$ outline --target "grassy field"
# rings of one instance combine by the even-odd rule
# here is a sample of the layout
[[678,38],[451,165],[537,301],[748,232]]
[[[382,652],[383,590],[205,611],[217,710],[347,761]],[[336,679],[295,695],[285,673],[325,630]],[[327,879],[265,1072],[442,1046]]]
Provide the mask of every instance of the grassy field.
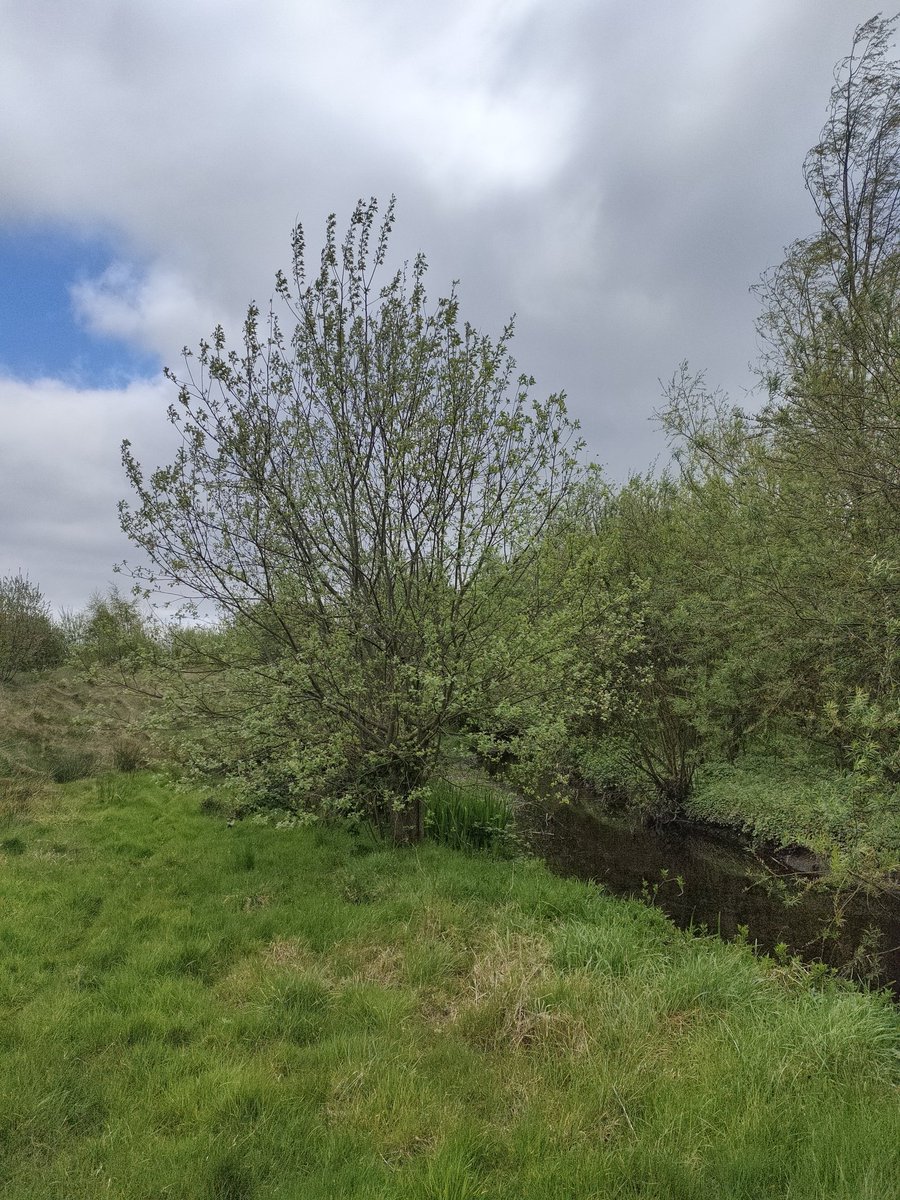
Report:
[[742,1198],[891,1200],[900,1193],[898,1015],[883,998],[830,986],[814,991],[799,968],[760,963],[745,948],[682,935],[658,912],[552,876],[531,861],[496,861],[431,845],[400,852],[342,832],[228,823],[197,795],[176,791],[152,775],[110,776],[0,800],[0,1196],[5,1200],[160,1200],[332,1200],[336,1198],[734,1200]]

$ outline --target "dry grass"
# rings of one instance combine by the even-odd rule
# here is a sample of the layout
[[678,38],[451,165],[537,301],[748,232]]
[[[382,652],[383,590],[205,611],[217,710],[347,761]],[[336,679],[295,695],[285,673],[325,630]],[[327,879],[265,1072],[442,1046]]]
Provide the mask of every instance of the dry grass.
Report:
[[543,936],[490,928],[475,953],[471,968],[461,987],[449,997],[442,1019],[445,1024],[479,1047],[495,1051],[501,1049],[546,1048],[566,1054],[583,1054],[590,1046],[589,1031],[584,1021],[560,996],[559,979],[553,964],[552,946]]
[[153,744],[143,725],[152,700],[111,672],[89,676],[67,667],[32,679],[0,686],[0,774],[17,777],[35,773],[61,782],[104,771],[132,771],[154,760]]
[[342,962],[348,972],[346,979],[355,982],[373,984],[383,988],[395,988],[405,984],[407,976],[405,955],[402,947],[394,945],[380,945],[367,942],[359,942],[346,947],[340,955]]
[[272,968],[281,969],[308,970],[315,965],[316,961],[308,946],[298,938],[285,938],[273,940],[263,951],[261,957],[264,965]]
[[46,805],[50,792],[47,780],[41,775],[32,771],[19,775],[0,778],[0,820],[20,820],[32,818]]

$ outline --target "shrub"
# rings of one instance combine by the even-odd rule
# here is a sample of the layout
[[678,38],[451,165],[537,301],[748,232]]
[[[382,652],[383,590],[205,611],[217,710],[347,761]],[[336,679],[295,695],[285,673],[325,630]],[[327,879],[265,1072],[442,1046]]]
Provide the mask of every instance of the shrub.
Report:
[[0,681],[7,682],[18,673],[42,667],[58,665],[64,659],[65,649],[63,637],[51,621],[49,607],[37,585],[30,582],[27,577],[20,574],[0,578]]
[[116,588],[111,588],[104,594],[95,591],[83,612],[65,615],[64,620],[70,653],[84,665],[112,666],[136,658],[150,649],[152,644],[145,620],[136,604],[122,596]]

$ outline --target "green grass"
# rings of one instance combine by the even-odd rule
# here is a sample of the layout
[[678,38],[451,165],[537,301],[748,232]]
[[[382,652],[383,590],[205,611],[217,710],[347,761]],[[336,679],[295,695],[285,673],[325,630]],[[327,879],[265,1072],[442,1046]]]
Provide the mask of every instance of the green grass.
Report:
[[455,849],[488,850],[500,850],[511,843],[513,813],[511,798],[507,793],[483,784],[463,784],[438,779],[429,786],[425,821],[426,833],[434,840]]
[[657,911],[551,876],[538,863],[469,856],[432,844],[401,852],[342,832],[227,823],[151,776],[134,775],[47,789],[0,811],[0,1197],[4,1200],[356,1200],[602,1200],[782,1200],[891,1200],[898,1192],[898,1014],[883,998],[832,986],[812,991],[800,969],[758,962],[745,948],[682,935]]
[[758,755],[749,755],[734,764],[712,763],[699,772],[687,806],[690,816],[703,820],[738,826],[757,839],[782,844],[801,843],[830,858],[850,857],[887,872],[900,865],[900,792],[892,797],[863,789],[851,773],[832,772],[807,762],[794,763]]

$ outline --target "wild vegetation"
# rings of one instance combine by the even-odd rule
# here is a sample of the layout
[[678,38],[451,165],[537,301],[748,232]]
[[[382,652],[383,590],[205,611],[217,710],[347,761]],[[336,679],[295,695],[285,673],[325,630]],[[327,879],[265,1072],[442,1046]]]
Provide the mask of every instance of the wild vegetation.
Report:
[[[270,314],[251,306],[236,349],[220,328],[185,361],[170,416],[183,438],[174,462],[148,473],[123,445],[133,499],[121,505],[122,525],[145,557],[134,599],[112,590],[54,621],[40,588],[21,574],[0,578],[0,1030],[0,1197],[370,1197],[787,1197],[885,1200],[900,1190],[896,1144],[898,1015],[889,1003],[787,959],[755,960],[748,949],[679,933],[660,913],[551,876],[522,854],[515,823],[522,795],[536,812],[579,782],[659,823],[685,817],[740,826],[760,841],[809,845],[855,886],[894,887],[900,872],[900,381],[896,377],[900,249],[900,65],[890,57],[895,20],[864,24],[835,76],[827,123],[804,168],[818,224],[759,285],[765,405],[739,410],[684,364],[670,381],[659,416],[673,449],[670,467],[613,485],[587,463],[562,393],[540,400],[511,357],[512,324],[493,340],[464,322],[457,293],[429,302],[424,257],[391,274],[388,264],[394,209],[359,203],[342,240],[332,217],[313,273],[300,226]],[[185,610],[164,621],[143,605],[159,585],[185,594]]]
[[[825,128],[803,165],[819,228],[789,248],[783,265],[762,277],[759,331],[766,351],[759,370],[769,401],[756,413],[738,410],[684,365],[674,374],[659,416],[673,449],[674,467],[612,489],[596,477],[583,482],[550,535],[554,543],[590,547],[594,559],[589,595],[631,595],[634,624],[641,632],[625,662],[627,703],[576,718],[560,741],[562,768],[579,770],[603,788],[636,793],[657,816],[693,813],[743,822],[775,839],[806,839],[826,851],[855,850],[889,868],[900,862],[900,694],[898,690],[900,602],[900,427],[896,370],[900,212],[900,67],[890,56],[896,21],[876,17],[857,31],[850,56],[837,67]],[[758,794],[765,789],[771,797],[765,822],[759,822]],[[748,785],[745,809],[726,780]],[[527,721],[514,726],[514,741],[532,737]],[[803,798],[820,783],[822,805]],[[508,738],[506,714],[496,728]]]
[[428,796],[462,741],[524,790],[546,796],[579,777],[660,821],[684,815],[736,824],[769,841],[804,841],[828,857],[884,878],[900,863],[900,631],[896,321],[900,251],[900,65],[890,57],[895,21],[877,17],[857,30],[850,55],[836,70],[825,128],[803,166],[819,229],[794,243],[758,286],[766,405],[741,412],[683,364],[670,382],[659,417],[672,442],[672,466],[613,486],[585,463],[562,394],[539,400],[511,357],[512,325],[493,341],[462,320],[457,293],[429,304],[424,257],[392,274],[387,270],[394,204],[379,222],[376,202],[358,205],[342,241],[331,218],[317,269],[309,275],[304,230],[294,230],[292,275],[278,277],[276,304],[265,317],[251,304],[237,350],[219,328],[186,362],[170,417],[184,436],[173,464],[146,474],[126,443],[123,457],[137,499],[122,505],[122,524],[151,564],[138,582],[185,590],[196,610],[188,623],[157,625],[115,590],[54,624],[39,589],[20,574],[0,580],[0,677],[67,662],[78,669],[144,671],[143,687],[157,697],[156,732],[187,773],[226,782],[241,808],[359,818],[400,842],[424,836]]
[[801,966],[756,960],[748,949],[678,932],[657,910],[554,877],[533,860],[500,861],[425,843],[414,852],[345,829],[222,821],[214,793],[179,791],[154,775],[119,775],[67,784],[26,811],[3,815],[0,836],[0,899],[5,967],[0,977],[0,1143],[4,1149],[0,1196],[13,1200],[177,1197],[246,1200],[304,1197],[543,1200],[547,1196],[745,1198],[773,1195],[835,1200],[888,1200],[898,1183],[896,1092],[898,1015],[887,1000],[823,980],[816,989]]
[[[898,479],[900,448],[895,367],[900,159],[900,67],[890,56],[895,22],[878,17],[861,27],[836,74],[825,127],[803,168],[819,227],[759,283],[765,407],[743,413],[683,364],[669,385],[659,417],[672,442],[673,467],[614,487],[587,468],[561,395],[537,401],[510,356],[511,325],[495,342],[462,321],[457,294],[428,305],[425,260],[385,278],[394,205],[379,224],[375,202],[358,205],[342,242],[331,219],[317,271],[308,279],[305,232],[294,231],[291,280],[279,275],[276,306],[265,318],[251,305],[239,347],[231,350],[221,329],[186,362],[171,415],[184,440],[175,462],[147,476],[126,444],[123,454],[137,502],[122,505],[123,526],[152,562],[144,583],[164,579],[220,614],[218,629],[195,633],[168,690],[186,763],[229,780],[246,806],[360,815],[400,841],[422,838],[428,782],[445,774],[448,740],[462,735],[486,760],[505,764],[518,786],[545,794],[577,776],[633,801],[655,820],[692,814],[741,824],[774,840],[800,839],[884,876],[900,861]],[[733,781],[750,777],[756,763],[785,806],[762,813],[735,804]],[[819,799],[794,805],[792,786],[800,776]]]

